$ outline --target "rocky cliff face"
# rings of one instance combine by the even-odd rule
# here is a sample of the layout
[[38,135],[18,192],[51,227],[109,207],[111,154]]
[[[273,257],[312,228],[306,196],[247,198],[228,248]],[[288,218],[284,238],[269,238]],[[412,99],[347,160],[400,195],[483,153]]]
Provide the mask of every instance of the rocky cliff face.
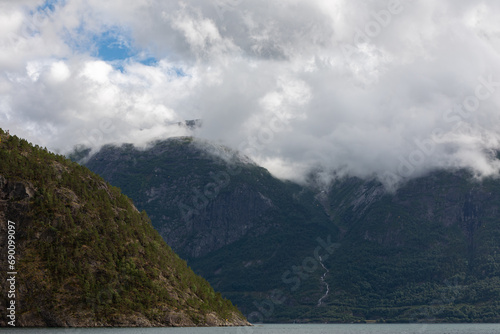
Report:
[[[30,222],[29,218],[24,213],[29,211],[29,205],[30,199],[34,196],[35,190],[33,186],[30,182],[14,181],[9,181],[2,175],[0,175],[0,221],[6,222],[8,216],[11,220],[19,222],[17,232],[22,234],[24,233],[23,228]],[[2,224],[0,227],[0,249],[6,249],[7,241],[7,224]],[[21,247],[23,245],[17,245]]]

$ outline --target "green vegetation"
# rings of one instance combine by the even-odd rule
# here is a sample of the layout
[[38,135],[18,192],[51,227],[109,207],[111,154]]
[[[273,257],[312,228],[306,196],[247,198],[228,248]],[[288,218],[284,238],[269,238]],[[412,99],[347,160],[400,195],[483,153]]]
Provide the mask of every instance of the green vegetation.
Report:
[[[155,227],[176,251],[188,260],[191,267],[204,277],[226,297],[234,301],[247,316],[257,311],[265,322],[353,322],[369,320],[383,322],[447,321],[452,322],[500,322],[500,221],[497,211],[500,198],[500,180],[487,178],[481,182],[472,181],[470,173],[463,171],[441,171],[410,181],[393,194],[385,193],[380,183],[352,178],[339,179],[326,193],[275,179],[264,169],[253,164],[240,162],[229,163],[201,146],[192,137],[156,142],[146,150],[139,150],[130,145],[104,148],[87,162],[87,166],[131,195],[139,209],[146,209],[153,219]],[[241,170],[188,220],[184,220],[177,204],[181,201],[193,208],[193,189],[203,190],[206,185],[214,182],[213,175],[226,171],[236,164]],[[318,236],[326,240],[328,235],[341,246],[323,262],[330,272],[325,277],[331,292],[320,307],[316,305],[325,291],[319,280],[324,271],[317,263],[308,273],[303,267],[304,261],[314,256]],[[263,304],[272,300],[277,289],[283,303]],[[289,278],[300,277],[300,286],[294,290]],[[205,252],[198,252],[196,247],[202,240]]]
[[[222,147],[215,156],[209,153],[214,148],[191,138],[176,138],[154,143],[146,150],[140,150],[128,144],[117,147],[107,146],[89,160],[85,165],[134,198],[134,202],[140,210],[145,209],[152,219],[154,226],[178,254],[187,259],[190,266],[236,304],[247,315],[257,310],[252,301],[264,297],[274,289],[286,289],[281,277],[283,272],[296,265],[300,265],[303,258],[312,256],[317,244],[316,238],[331,236],[334,240],[338,233],[337,227],[332,225],[311,192],[291,182],[284,182],[275,178],[265,169],[254,164],[242,162],[228,149],[222,153],[227,153],[226,160],[220,157]],[[317,283],[322,272],[316,270],[303,284],[311,289],[287,296],[292,303],[308,302],[313,305],[322,294]],[[219,188],[216,196],[207,196],[206,206],[196,193],[203,193],[206,186],[216,182],[215,177],[227,173],[229,181]],[[183,217],[179,202],[197,210],[186,221]]]
[[[335,256],[325,262],[331,272],[327,280],[335,293],[326,301],[330,309],[345,309],[353,322],[368,319],[383,322],[427,321],[432,322],[500,322],[500,269],[497,264],[500,260],[500,221],[495,207],[500,199],[500,180],[486,179],[481,182],[473,180],[467,171],[446,172],[440,171],[408,182],[394,194],[376,193],[381,185],[353,178],[338,181],[331,189],[327,208],[335,223],[345,231]],[[316,319],[328,319],[331,310],[317,308],[307,316]]]
[[[184,261],[175,254],[154,229],[146,213],[137,211],[129,198],[84,167],[15,136],[8,136],[0,129],[0,174],[10,183],[18,183],[34,191],[28,198],[7,198],[6,219],[18,221],[18,252],[20,260],[18,267],[21,294],[18,299],[21,306],[17,313],[22,323],[23,315],[28,319],[40,319],[48,325],[163,325],[216,324],[206,316],[213,314],[219,324],[243,323],[244,319],[231,302],[215,292],[206,280],[194,274]],[[0,298],[2,305],[6,305],[6,294],[2,293]],[[2,276],[7,271],[2,269]]]

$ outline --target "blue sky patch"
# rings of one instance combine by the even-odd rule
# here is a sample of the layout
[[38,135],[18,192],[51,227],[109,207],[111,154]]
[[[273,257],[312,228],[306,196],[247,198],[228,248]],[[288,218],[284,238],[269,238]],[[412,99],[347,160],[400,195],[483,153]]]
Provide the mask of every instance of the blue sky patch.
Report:
[[[125,64],[129,62],[135,62],[143,64],[147,66],[156,66],[158,63],[158,59],[151,55],[148,51],[134,47],[133,40],[129,31],[123,29],[117,26],[111,27],[107,30],[99,34],[89,34],[85,22],[81,22],[79,27],[70,31],[66,31],[66,44],[79,53],[88,53],[92,56],[108,63],[115,68],[123,72]],[[181,69],[175,69],[176,76],[187,76]]]
[[109,61],[122,60],[129,58],[134,55],[134,51],[131,47],[131,43],[130,39],[120,34],[116,33],[117,32],[112,30],[98,36],[95,36],[94,40],[97,48],[97,57],[105,61]]
[[102,60],[109,62],[112,66],[121,71],[123,71],[124,62],[129,60],[143,64],[147,66],[153,66],[157,65],[158,61],[156,58],[147,53],[143,50],[139,50],[132,46],[133,42],[131,38],[122,32],[115,29],[113,29],[94,37],[94,43],[96,50],[94,56]]

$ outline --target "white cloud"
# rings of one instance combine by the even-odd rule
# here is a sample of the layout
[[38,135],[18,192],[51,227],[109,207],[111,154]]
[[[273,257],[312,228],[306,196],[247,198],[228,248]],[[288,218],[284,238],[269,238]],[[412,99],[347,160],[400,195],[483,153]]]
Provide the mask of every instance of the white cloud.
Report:
[[[0,14],[0,114],[1,126],[51,149],[64,151],[81,142],[94,147],[110,142],[134,142],[142,145],[149,140],[188,133],[172,123],[186,119],[203,118],[204,126],[196,135],[241,149],[278,175],[303,179],[308,170],[319,166],[325,171],[341,171],[360,176],[378,175],[382,178],[415,176],[437,167],[470,167],[480,175],[496,174],[500,167],[491,158],[491,151],[500,147],[500,64],[500,30],[497,23],[500,5],[492,0],[476,3],[468,1],[403,1],[395,8],[392,1],[284,1],[194,0],[189,2],[72,0],[58,3],[52,9],[36,12],[42,1],[2,2]],[[98,46],[95,37],[109,31],[121,37],[142,55],[119,62],[108,62],[95,56]],[[475,96],[478,89],[482,93],[492,91],[471,113],[457,107]],[[159,60],[150,66],[139,63],[147,54]],[[485,80],[493,81],[485,88],[479,88]]]

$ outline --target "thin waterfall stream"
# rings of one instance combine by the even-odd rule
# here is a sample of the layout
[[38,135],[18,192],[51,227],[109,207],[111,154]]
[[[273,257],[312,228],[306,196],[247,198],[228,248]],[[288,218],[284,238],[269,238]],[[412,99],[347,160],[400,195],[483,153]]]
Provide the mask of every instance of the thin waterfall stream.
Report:
[[324,295],[318,300],[318,302],[317,306],[321,306],[321,303],[322,305],[324,299],[328,296],[329,292],[329,286],[325,279],[326,276],[329,271],[324,265],[322,261],[322,257],[320,255],[319,257],[319,261],[321,265],[325,271],[321,277],[320,280],[322,284],[326,286],[326,291]]

